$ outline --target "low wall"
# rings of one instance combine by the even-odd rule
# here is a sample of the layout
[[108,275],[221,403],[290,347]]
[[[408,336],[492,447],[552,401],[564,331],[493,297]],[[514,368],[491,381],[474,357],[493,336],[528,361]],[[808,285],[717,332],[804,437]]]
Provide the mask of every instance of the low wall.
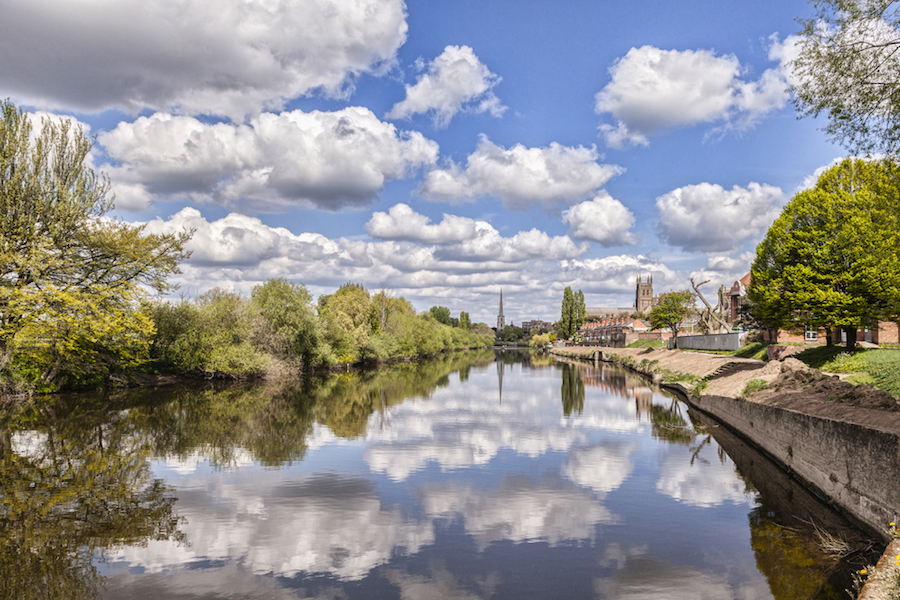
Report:
[[[736,333],[717,334],[686,336],[678,336],[677,343],[679,349],[716,350],[723,350],[734,351],[740,349],[747,334],[746,332],[734,332]],[[674,341],[670,339],[668,348],[672,349]]]
[[705,395],[698,398],[687,398],[691,405],[711,415],[736,431],[765,451],[797,476],[837,504],[844,511],[886,539],[888,522],[897,522],[900,512],[900,436],[848,423],[808,415],[785,409],[722,396]]

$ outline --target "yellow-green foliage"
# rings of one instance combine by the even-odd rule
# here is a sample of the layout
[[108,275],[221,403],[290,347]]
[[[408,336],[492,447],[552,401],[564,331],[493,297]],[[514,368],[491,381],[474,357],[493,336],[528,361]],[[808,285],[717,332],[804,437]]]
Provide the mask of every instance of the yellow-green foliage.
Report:
[[550,344],[550,335],[545,333],[546,334],[533,335],[529,341],[529,345],[534,348],[543,348]]
[[113,206],[106,177],[95,173],[86,163],[93,143],[82,130],[66,120],[56,123],[45,119],[35,132],[27,115],[8,101],[0,103],[0,389],[50,391],[66,385],[77,386],[97,383],[110,373],[134,366],[146,358],[154,328],[144,305],[149,290],[168,291],[167,276],[178,271],[178,262],[188,255],[182,248],[191,234],[157,235],[145,233],[145,229],[103,217]]

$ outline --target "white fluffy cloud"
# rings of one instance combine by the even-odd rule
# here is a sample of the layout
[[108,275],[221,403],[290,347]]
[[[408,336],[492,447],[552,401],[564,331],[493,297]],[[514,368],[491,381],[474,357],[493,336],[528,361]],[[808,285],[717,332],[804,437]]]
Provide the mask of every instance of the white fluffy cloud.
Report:
[[788,87],[781,68],[767,70],[758,81],[745,82],[739,79],[741,65],[735,56],[716,56],[714,52],[706,50],[663,50],[650,45],[631,49],[610,68],[611,82],[596,95],[595,111],[599,114],[609,113],[616,121],[616,125],[604,124],[600,126],[609,147],[623,148],[629,145],[648,145],[650,136],[668,129],[704,123],[719,123],[722,128],[747,129],[766,114],[783,106],[788,99],[784,89]]
[[[668,286],[683,285],[682,279],[676,272],[657,260],[641,255],[612,255],[607,257],[570,260],[562,262],[563,278],[572,282],[565,284],[582,289],[586,293],[590,290],[595,305],[608,306],[617,306],[615,298],[624,295],[634,298],[636,276],[653,276],[655,289],[663,290]],[[563,287],[559,287],[559,294],[563,292]]]
[[[260,219],[233,213],[216,221],[209,221],[195,208],[186,208],[166,219],[158,218],[147,223],[148,232],[167,233],[194,229],[193,239],[187,245],[194,255],[182,265],[183,273],[172,280],[193,294],[217,286],[246,291],[269,278],[282,277],[307,284],[316,293],[329,293],[349,279],[376,288],[383,283],[413,302],[421,301],[423,305],[446,304],[446,297],[452,297],[466,310],[476,316],[474,306],[490,312],[495,309],[493,295],[489,307],[483,305],[483,294],[491,295],[502,285],[510,294],[515,288],[532,295],[536,291],[554,295],[546,310],[558,311],[558,296],[539,282],[560,277],[560,262],[575,259],[587,251],[586,244],[577,245],[568,236],[551,236],[534,228],[506,238],[486,222],[476,221],[474,238],[465,233],[453,240],[454,230],[445,223],[460,222],[464,233],[468,219],[447,215],[443,221],[417,238],[396,229],[391,218],[404,215],[412,221],[428,221],[425,217],[405,207],[380,214],[381,223],[373,230],[386,236],[383,242],[341,238],[333,240],[316,233],[295,234],[284,228],[267,226]],[[538,308],[529,307],[529,314],[540,315]],[[478,319],[491,320],[487,313]]]
[[634,214],[605,191],[601,191],[591,200],[578,204],[563,212],[563,221],[569,225],[571,234],[574,238],[592,240],[598,242],[603,246],[634,245],[636,241],[635,236],[629,231],[635,222]]
[[436,163],[439,145],[416,132],[400,132],[393,125],[381,121],[367,108],[351,107],[335,112],[303,112],[299,110],[279,114],[263,113],[243,125],[208,124],[191,117],[158,113],[129,123],[120,123],[115,129],[99,136],[100,145],[120,165],[108,168],[117,193],[121,189],[126,202],[119,208],[142,208],[149,198],[189,197],[198,202],[212,202],[228,206],[246,206],[265,211],[278,211],[298,207],[311,207],[334,210],[345,206],[367,204],[377,197],[387,181],[408,176],[417,168]]
[[435,60],[427,66],[427,71],[418,77],[415,85],[406,85],[406,98],[394,106],[385,117],[392,119],[406,118],[415,114],[432,113],[436,127],[446,127],[454,115],[462,111],[479,113],[489,112],[498,118],[506,110],[492,90],[502,79],[491,72],[478,58],[469,46],[447,46]]
[[508,149],[496,145],[485,136],[481,136],[478,147],[467,159],[465,169],[453,163],[447,168],[433,170],[427,173],[417,192],[424,197],[435,201],[464,202],[487,196],[499,198],[508,209],[526,210],[538,204],[548,208],[567,206],[587,198],[613,177],[625,171],[619,166],[598,164],[600,157],[595,148],[567,147],[554,142],[549,147],[531,148],[518,144]]
[[0,39],[4,40],[4,59],[0,65],[0,78],[8,92],[28,104],[93,112],[115,107],[133,111],[146,108],[183,113],[227,115],[236,121],[265,109],[280,109],[286,100],[318,90],[330,96],[346,96],[355,75],[392,66],[398,49],[405,41],[407,28],[404,0],[223,0],[213,3],[196,0],[69,0],[63,4],[53,0],[33,0],[6,4],[0,24]]
[[718,273],[723,273],[748,272],[755,255],[753,252],[745,252],[736,257],[724,255],[712,255],[707,258],[706,270]]
[[724,252],[738,249],[746,240],[762,235],[778,215],[786,199],[781,188],[751,182],[746,189],[735,185],[730,191],[716,184],[703,183],[676,189],[656,199],[656,204],[660,217],[660,231],[666,242],[687,251]]
[[401,203],[394,206],[387,213],[375,211],[365,228],[374,238],[415,241],[431,244],[442,244],[474,239],[480,230],[494,230],[487,222],[452,215],[444,214],[443,219],[438,225],[431,224],[429,218],[416,212],[409,206]]

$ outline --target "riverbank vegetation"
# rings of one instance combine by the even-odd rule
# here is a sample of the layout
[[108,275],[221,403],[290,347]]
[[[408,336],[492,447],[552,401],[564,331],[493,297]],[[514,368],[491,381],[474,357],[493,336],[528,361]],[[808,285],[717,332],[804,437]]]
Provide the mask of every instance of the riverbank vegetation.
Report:
[[472,327],[447,325],[436,320],[434,309],[418,315],[411,303],[384,290],[373,295],[359,284],[347,283],[332,294],[321,296],[315,306],[305,286],[277,278],[256,286],[249,297],[215,288],[196,299],[156,305],[154,315],[157,331],[152,351],[153,367],[161,372],[184,372],[223,377],[241,377],[387,359],[431,355],[447,350],[491,346],[495,340],[491,329],[481,324]]
[[819,346],[803,351],[793,356],[808,365],[826,372],[850,375],[845,379],[851,383],[872,385],[900,398],[900,349],[857,349],[850,352],[843,348]]

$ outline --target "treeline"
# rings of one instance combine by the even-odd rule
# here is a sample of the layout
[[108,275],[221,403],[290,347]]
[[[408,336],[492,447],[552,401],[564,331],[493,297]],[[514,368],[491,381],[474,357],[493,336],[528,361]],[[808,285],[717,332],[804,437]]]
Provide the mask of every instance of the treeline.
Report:
[[359,284],[347,283],[332,294],[322,296],[315,305],[305,286],[282,279],[274,279],[254,287],[250,296],[215,288],[195,299],[157,304],[152,310],[156,333],[149,353],[154,368],[169,372],[194,373],[212,376],[241,377],[392,358],[425,356],[448,350],[489,346],[493,344],[493,333],[486,327],[449,326],[436,320],[432,310],[418,315],[410,302],[401,297],[393,297],[385,290],[372,294]]

